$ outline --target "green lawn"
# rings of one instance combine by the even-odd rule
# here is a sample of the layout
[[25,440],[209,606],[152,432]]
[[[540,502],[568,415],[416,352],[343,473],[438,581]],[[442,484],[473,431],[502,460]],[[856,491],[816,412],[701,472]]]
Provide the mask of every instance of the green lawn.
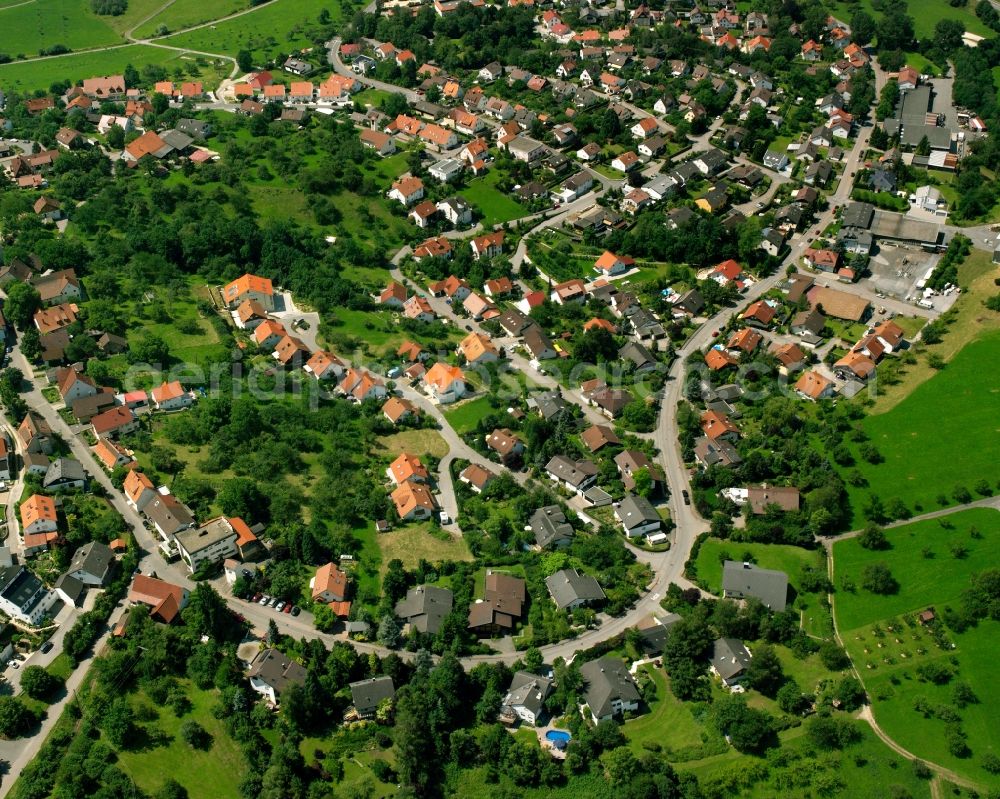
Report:
[[703,727],[692,715],[692,706],[677,699],[669,689],[669,682],[663,670],[647,665],[642,667],[651,677],[656,687],[656,698],[653,702],[648,713],[626,722],[623,727],[623,731],[637,757],[647,751],[643,748],[643,743],[656,742],[665,749],[677,750],[700,741]]
[[[987,508],[976,508],[949,515],[945,518],[916,522],[886,531],[892,548],[882,552],[863,549],[856,539],[848,539],[834,544],[835,608],[839,629],[849,631],[903,613],[921,610],[931,605],[940,606],[956,602],[967,585],[970,576],[990,565],[1000,565],[1000,512]],[[899,584],[899,592],[886,596],[875,595],[859,587],[855,593],[841,591],[841,577],[849,577],[858,585],[863,566],[885,560]],[[965,558],[954,558],[951,552],[952,544],[961,544],[968,550]],[[983,537],[975,539],[969,534],[972,527],[977,528]],[[928,548],[933,557],[924,557],[923,548]],[[954,528],[942,528],[942,520]]]
[[465,541],[460,535],[452,535],[435,527],[429,522],[401,526],[390,532],[379,535],[377,541],[381,550],[383,565],[396,558],[402,561],[405,568],[411,569],[416,568],[421,559],[434,563],[447,560],[458,561],[471,561],[473,558]]
[[[908,0],[907,13],[913,19],[916,39],[932,39],[937,22],[943,19],[956,19],[962,22],[966,30],[979,35],[989,37],[995,35],[975,16],[975,3],[962,7],[954,7],[946,0]],[[837,18],[849,24],[854,8],[859,7],[872,14],[878,20],[882,15],[874,11],[871,0],[861,0],[856,6],[843,2],[832,2],[826,6]]]
[[52,83],[66,79],[74,81],[83,77],[120,73],[129,63],[138,69],[151,64],[162,66],[171,72],[180,68],[185,74],[197,74],[209,82],[228,74],[231,64],[217,70],[210,65],[200,66],[190,54],[144,45],[128,45],[104,51],[83,53],[24,63],[14,62],[0,65],[0,82],[6,91],[30,92],[39,89],[47,89]]
[[496,188],[497,181],[501,178],[501,173],[496,170],[491,170],[485,176],[471,180],[466,187],[459,192],[466,200],[472,204],[481,216],[483,225],[490,226],[509,221],[524,216],[527,212],[525,208],[508,194],[503,192]]
[[110,17],[99,17],[91,11],[89,0],[38,0],[32,3],[26,3],[0,10],[0,23],[3,27],[2,51],[15,58],[20,55],[28,57],[39,55],[40,49],[60,44],[76,50],[121,42],[121,38],[109,24]]
[[[174,32],[215,19],[219,19],[248,7],[246,0],[215,0],[211,3],[206,3],[201,0],[172,0],[174,1],[136,31],[135,36],[142,38],[154,36],[161,25],[167,26],[168,31]],[[158,1],[155,5],[163,5]]]
[[699,551],[696,563],[698,577],[707,583],[709,591],[717,595],[722,593],[722,582],[723,560],[743,560],[746,554],[751,555],[754,562],[762,568],[782,570],[788,575],[790,584],[794,587],[804,566],[814,566],[821,569],[825,561],[821,550],[807,550],[800,547],[772,544],[760,544],[724,541],[720,539],[710,538],[705,540]]
[[783,732],[781,754],[773,765],[768,758],[765,770],[767,778],[743,788],[752,779],[750,771],[762,763],[754,758],[740,757],[732,750],[728,754],[688,764],[679,764],[678,768],[695,774],[711,788],[709,795],[737,797],[741,799],[774,799],[778,797],[837,797],[841,799],[883,799],[893,796],[931,799],[930,784],[916,777],[910,764],[890,750],[877,739],[867,724],[859,721],[856,725],[860,736],[858,742],[839,752],[831,750],[817,757],[805,736],[790,737]]
[[[943,529],[938,519],[915,523],[888,531],[892,549],[876,553],[862,549],[855,539],[837,543],[833,549],[838,588],[841,574],[856,578],[864,564],[884,560],[901,586],[897,594],[881,598],[859,588],[856,593],[838,591],[834,600],[840,633],[871,695],[876,718],[890,736],[910,751],[982,783],[1000,787],[1000,779],[982,770],[981,759],[988,751],[1000,756],[1000,729],[995,722],[998,709],[994,687],[1000,675],[996,652],[1000,623],[987,620],[961,634],[946,631],[955,648],[939,649],[930,632],[918,624],[910,624],[901,616],[933,606],[939,613],[948,605],[956,605],[972,574],[1000,563],[1000,512],[989,509],[973,509],[947,517],[954,529]],[[958,713],[972,753],[970,758],[955,758],[947,749],[944,720],[925,716],[913,707],[918,697],[932,706],[949,706]],[[969,684],[979,701],[961,709],[955,707],[952,697],[953,684],[937,685],[920,680],[915,668],[925,662],[937,662],[957,670],[959,679]],[[949,548],[958,541],[968,549],[966,557],[954,558]],[[973,539],[969,531],[975,526],[982,537]],[[927,546],[935,555],[926,559],[922,551]]]
[[[887,412],[867,417],[860,425],[885,461],[874,466],[858,456],[855,467],[864,477],[869,485],[848,488],[855,511],[862,509],[870,494],[877,494],[884,500],[898,497],[914,512],[936,509],[941,504],[954,504],[953,491],[957,485],[971,490],[978,480],[987,479],[995,493],[1000,473],[1000,462],[988,442],[996,440],[996,383],[994,371],[983,366],[1000,361],[1000,331],[994,331],[965,346],[941,371],[919,386],[904,400]],[[939,495],[946,500],[938,503]]]
[[351,9],[350,5],[331,4],[326,0],[277,0],[252,12],[219,24],[169,37],[163,43],[215,53],[223,53],[233,57],[242,49],[249,50],[257,62],[292,49],[311,46],[311,41],[306,32],[318,28],[317,18],[321,10],[327,9],[334,20]]
[[[151,793],[158,790],[168,776],[174,778],[186,788],[190,799],[213,799],[239,795],[239,785],[246,767],[244,758],[236,743],[229,738],[222,722],[213,715],[212,710],[218,700],[217,691],[203,691],[185,682],[185,694],[193,704],[192,712],[179,719],[167,708],[159,708],[142,692],[129,696],[132,707],[143,706],[158,713],[158,720],[151,722],[141,722],[142,726],[163,737],[165,745],[159,745],[151,735],[146,738],[148,742],[132,751],[118,752],[120,766],[143,790]],[[187,719],[193,719],[203,726],[212,737],[212,746],[206,751],[194,750],[178,738],[180,725]]]
[[475,429],[479,421],[485,416],[493,412],[494,408],[490,404],[488,397],[483,396],[466,402],[444,412],[446,418],[448,422],[456,432],[462,435]]

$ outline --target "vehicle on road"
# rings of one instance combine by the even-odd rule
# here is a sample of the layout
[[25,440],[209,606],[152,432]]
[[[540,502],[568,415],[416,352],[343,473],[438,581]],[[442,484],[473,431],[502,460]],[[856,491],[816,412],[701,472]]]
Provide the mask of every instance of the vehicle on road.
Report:
[[686,506],[691,504],[689,492],[685,488],[682,492],[683,501]]
[[52,650],[54,646],[53,641],[45,641],[40,648],[41,653],[46,654]]

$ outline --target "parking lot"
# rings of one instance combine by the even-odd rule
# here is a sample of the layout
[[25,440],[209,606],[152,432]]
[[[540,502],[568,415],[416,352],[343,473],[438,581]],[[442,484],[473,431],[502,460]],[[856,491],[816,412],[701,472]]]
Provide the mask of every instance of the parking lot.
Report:
[[912,249],[880,243],[876,252],[871,258],[869,266],[871,274],[862,281],[873,291],[897,299],[902,299],[919,293],[915,287],[916,282],[924,277],[937,263],[941,256],[928,253],[916,248]]

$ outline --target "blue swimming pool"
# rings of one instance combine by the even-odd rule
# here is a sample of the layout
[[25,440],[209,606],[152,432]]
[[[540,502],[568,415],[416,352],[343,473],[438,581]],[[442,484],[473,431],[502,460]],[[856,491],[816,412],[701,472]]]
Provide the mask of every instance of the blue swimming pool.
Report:
[[571,735],[568,731],[558,730],[550,730],[545,733],[547,739],[557,744],[561,743],[564,745],[570,741]]

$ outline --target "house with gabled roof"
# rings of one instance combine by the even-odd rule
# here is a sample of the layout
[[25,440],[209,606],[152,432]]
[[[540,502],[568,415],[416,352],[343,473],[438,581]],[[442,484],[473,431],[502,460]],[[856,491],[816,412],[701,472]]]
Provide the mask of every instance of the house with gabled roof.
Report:
[[524,444],[518,436],[507,428],[497,428],[485,438],[486,446],[497,454],[504,464],[512,462],[521,456],[524,451]]
[[424,383],[429,395],[442,404],[447,404],[458,400],[465,396],[467,389],[464,374],[461,368],[438,361],[424,376]]

